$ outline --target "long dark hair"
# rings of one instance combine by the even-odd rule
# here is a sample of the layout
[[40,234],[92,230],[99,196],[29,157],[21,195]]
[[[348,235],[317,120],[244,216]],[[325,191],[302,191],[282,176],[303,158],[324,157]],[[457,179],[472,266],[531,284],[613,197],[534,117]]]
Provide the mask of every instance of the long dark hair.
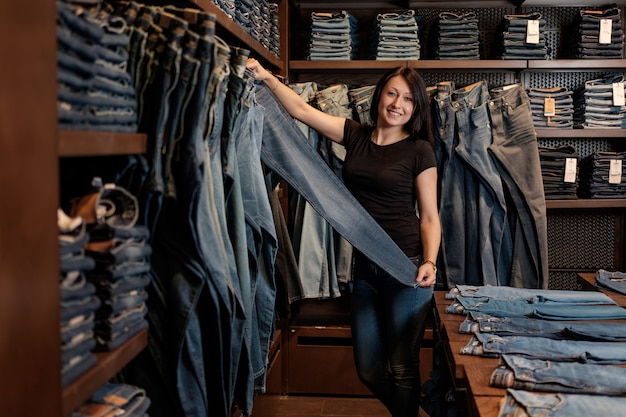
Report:
[[378,106],[382,91],[385,86],[390,79],[396,76],[401,76],[407,81],[414,99],[414,111],[409,121],[405,124],[404,128],[408,131],[412,138],[416,137],[427,141],[434,146],[434,140],[432,128],[431,105],[429,96],[427,92],[425,83],[421,75],[412,68],[406,66],[402,66],[391,70],[384,74],[378,81],[372,97],[372,103],[370,109],[370,114],[372,121],[377,122],[378,118]]

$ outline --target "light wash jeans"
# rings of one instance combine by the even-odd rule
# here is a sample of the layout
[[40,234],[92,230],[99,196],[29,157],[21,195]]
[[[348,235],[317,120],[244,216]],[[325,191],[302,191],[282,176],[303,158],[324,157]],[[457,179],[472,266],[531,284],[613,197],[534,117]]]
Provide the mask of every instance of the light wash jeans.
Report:
[[552,394],[542,394],[518,390],[508,389],[506,400],[500,412],[499,417],[516,416],[522,410],[530,417],[583,417],[588,416],[619,417],[623,416],[626,405],[626,398],[622,397],[556,393]]
[[342,182],[322,159],[297,126],[294,120],[286,111],[266,86],[258,82],[257,102],[263,109],[265,114],[261,155],[263,162],[285,180],[313,206],[334,228],[340,234],[358,250],[401,283],[410,286],[416,286],[417,267],[402,251],[389,236],[356,200]]
[[461,354],[473,355],[487,357],[500,357],[504,354],[516,354],[537,359],[543,359],[564,362],[573,362],[592,363],[609,365],[614,364],[626,364],[626,343],[620,342],[614,342],[610,343],[604,342],[573,340],[557,340],[540,337],[512,336],[505,337],[487,333],[476,333],[472,338],[461,350]]
[[505,354],[501,359],[501,363],[492,374],[490,378],[490,386],[520,389],[531,391],[541,391],[576,394],[596,394],[608,396],[624,396],[626,392],[626,368],[603,365],[562,362],[548,360],[527,358],[522,356]]

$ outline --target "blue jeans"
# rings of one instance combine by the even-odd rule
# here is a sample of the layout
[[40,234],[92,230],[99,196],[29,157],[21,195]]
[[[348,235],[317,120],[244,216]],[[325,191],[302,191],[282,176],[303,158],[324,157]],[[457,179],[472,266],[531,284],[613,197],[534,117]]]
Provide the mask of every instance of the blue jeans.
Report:
[[[261,157],[264,163],[286,181],[316,209],[334,228],[340,234],[367,257],[400,282],[409,286],[416,286],[417,267],[359,203],[307,140],[293,120],[265,85],[257,83],[259,88],[256,97],[265,114]],[[380,247],[386,248],[381,252]]]
[[495,387],[522,389],[530,391],[541,391],[578,394],[596,394],[608,396],[614,395],[618,396],[626,394],[626,387],[623,382],[626,378],[626,369],[618,367],[592,364],[572,363],[565,363],[547,360],[528,358],[522,356],[506,354],[502,356],[501,363],[492,374],[490,378],[490,385]]
[[616,322],[609,322],[559,321],[539,320],[534,318],[518,317],[498,317],[483,313],[471,311],[459,327],[459,333],[470,334],[481,332],[509,336],[526,336],[531,337],[536,336],[557,339],[592,340],[599,341],[626,341],[625,324]]
[[513,262],[510,281],[506,285],[525,288],[548,288],[548,260],[546,207],[536,135],[533,125],[528,97],[521,85],[515,84],[490,90],[491,99],[488,106],[490,117],[492,136],[492,143],[488,150],[494,158],[504,185],[512,200],[508,214],[512,237]]
[[524,300],[530,303],[552,302],[561,303],[590,304],[616,304],[611,298],[601,292],[589,291],[553,290],[534,289],[499,286],[475,286],[458,284],[446,294],[446,299],[453,299],[459,296],[466,297],[491,298],[505,300]]
[[473,355],[487,357],[500,357],[504,354],[517,354],[538,359],[543,359],[561,362],[577,362],[603,364],[626,364],[626,344],[619,342],[608,343],[603,341],[559,340],[540,337],[512,336],[503,336],[486,333],[476,333],[468,344],[461,349],[461,354]]
[[618,271],[613,272],[601,269],[596,272],[596,287],[600,288],[609,289],[616,292],[626,295],[626,273]]
[[520,409],[525,411],[531,417],[539,416],[546,417],[581,417],[595,415],[599,415],[609,417],[619,417],[623,415],[623,411],[626,406],[626,398],[620,397],[574,394],[541,394],[520,390],[508,389],[506,400],[500,414],[501,417],[517,415]]
[[409,287],[402,285],[376,265],[361,256],[357,255],[355,265],[351,312],[353,345],[355,362],[359,378],[388,409],[394,417],[413,417],[418,414],[420,393],[419,352],[427,314],[433,293],[433,288]]

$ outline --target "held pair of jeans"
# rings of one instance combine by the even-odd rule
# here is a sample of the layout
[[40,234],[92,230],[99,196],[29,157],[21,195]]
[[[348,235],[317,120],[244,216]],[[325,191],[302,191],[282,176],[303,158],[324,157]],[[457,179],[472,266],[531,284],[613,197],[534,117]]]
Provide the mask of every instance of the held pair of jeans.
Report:
[[321,158],[287,112],[263,83],[257,83],[258,88],[256,97],[258,104],[264,111],[263,140],[261,151],[261,158],[268,167],[292,186],[323,217],[349,242],[377,265],[404,285],[415,286],[415,278],[417,274],[417,267],[403,252],[380,226],[358,202],[333,171]]
[[429,307],[433,293],[433,288],[409,287],[401,284],[375,264],[360,255],[356,255],[355,260],[351,313],[354,358],[359,378],[388,409],[394,417],[409,417],[418,415],[420,399],[419,353]]

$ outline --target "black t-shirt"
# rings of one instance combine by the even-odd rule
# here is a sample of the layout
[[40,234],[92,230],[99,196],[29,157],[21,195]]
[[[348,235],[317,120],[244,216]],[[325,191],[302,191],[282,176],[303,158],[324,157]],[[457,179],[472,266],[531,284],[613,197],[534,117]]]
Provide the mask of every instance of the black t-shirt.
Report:
[[363,125],[347,118],[344,128],[344,144],[346,148],[346,155],[343,167],[343,178],[347,187],[363,206],[408,256],[421,256],[421,246],[419,222],[416,212],[416,195],[414,185],[415,179],[423,170],[436,166],[436,158],[432,146],[425,140],[408,138],[396,143],[385,146],[376,145],[371,139],[373,126]]

